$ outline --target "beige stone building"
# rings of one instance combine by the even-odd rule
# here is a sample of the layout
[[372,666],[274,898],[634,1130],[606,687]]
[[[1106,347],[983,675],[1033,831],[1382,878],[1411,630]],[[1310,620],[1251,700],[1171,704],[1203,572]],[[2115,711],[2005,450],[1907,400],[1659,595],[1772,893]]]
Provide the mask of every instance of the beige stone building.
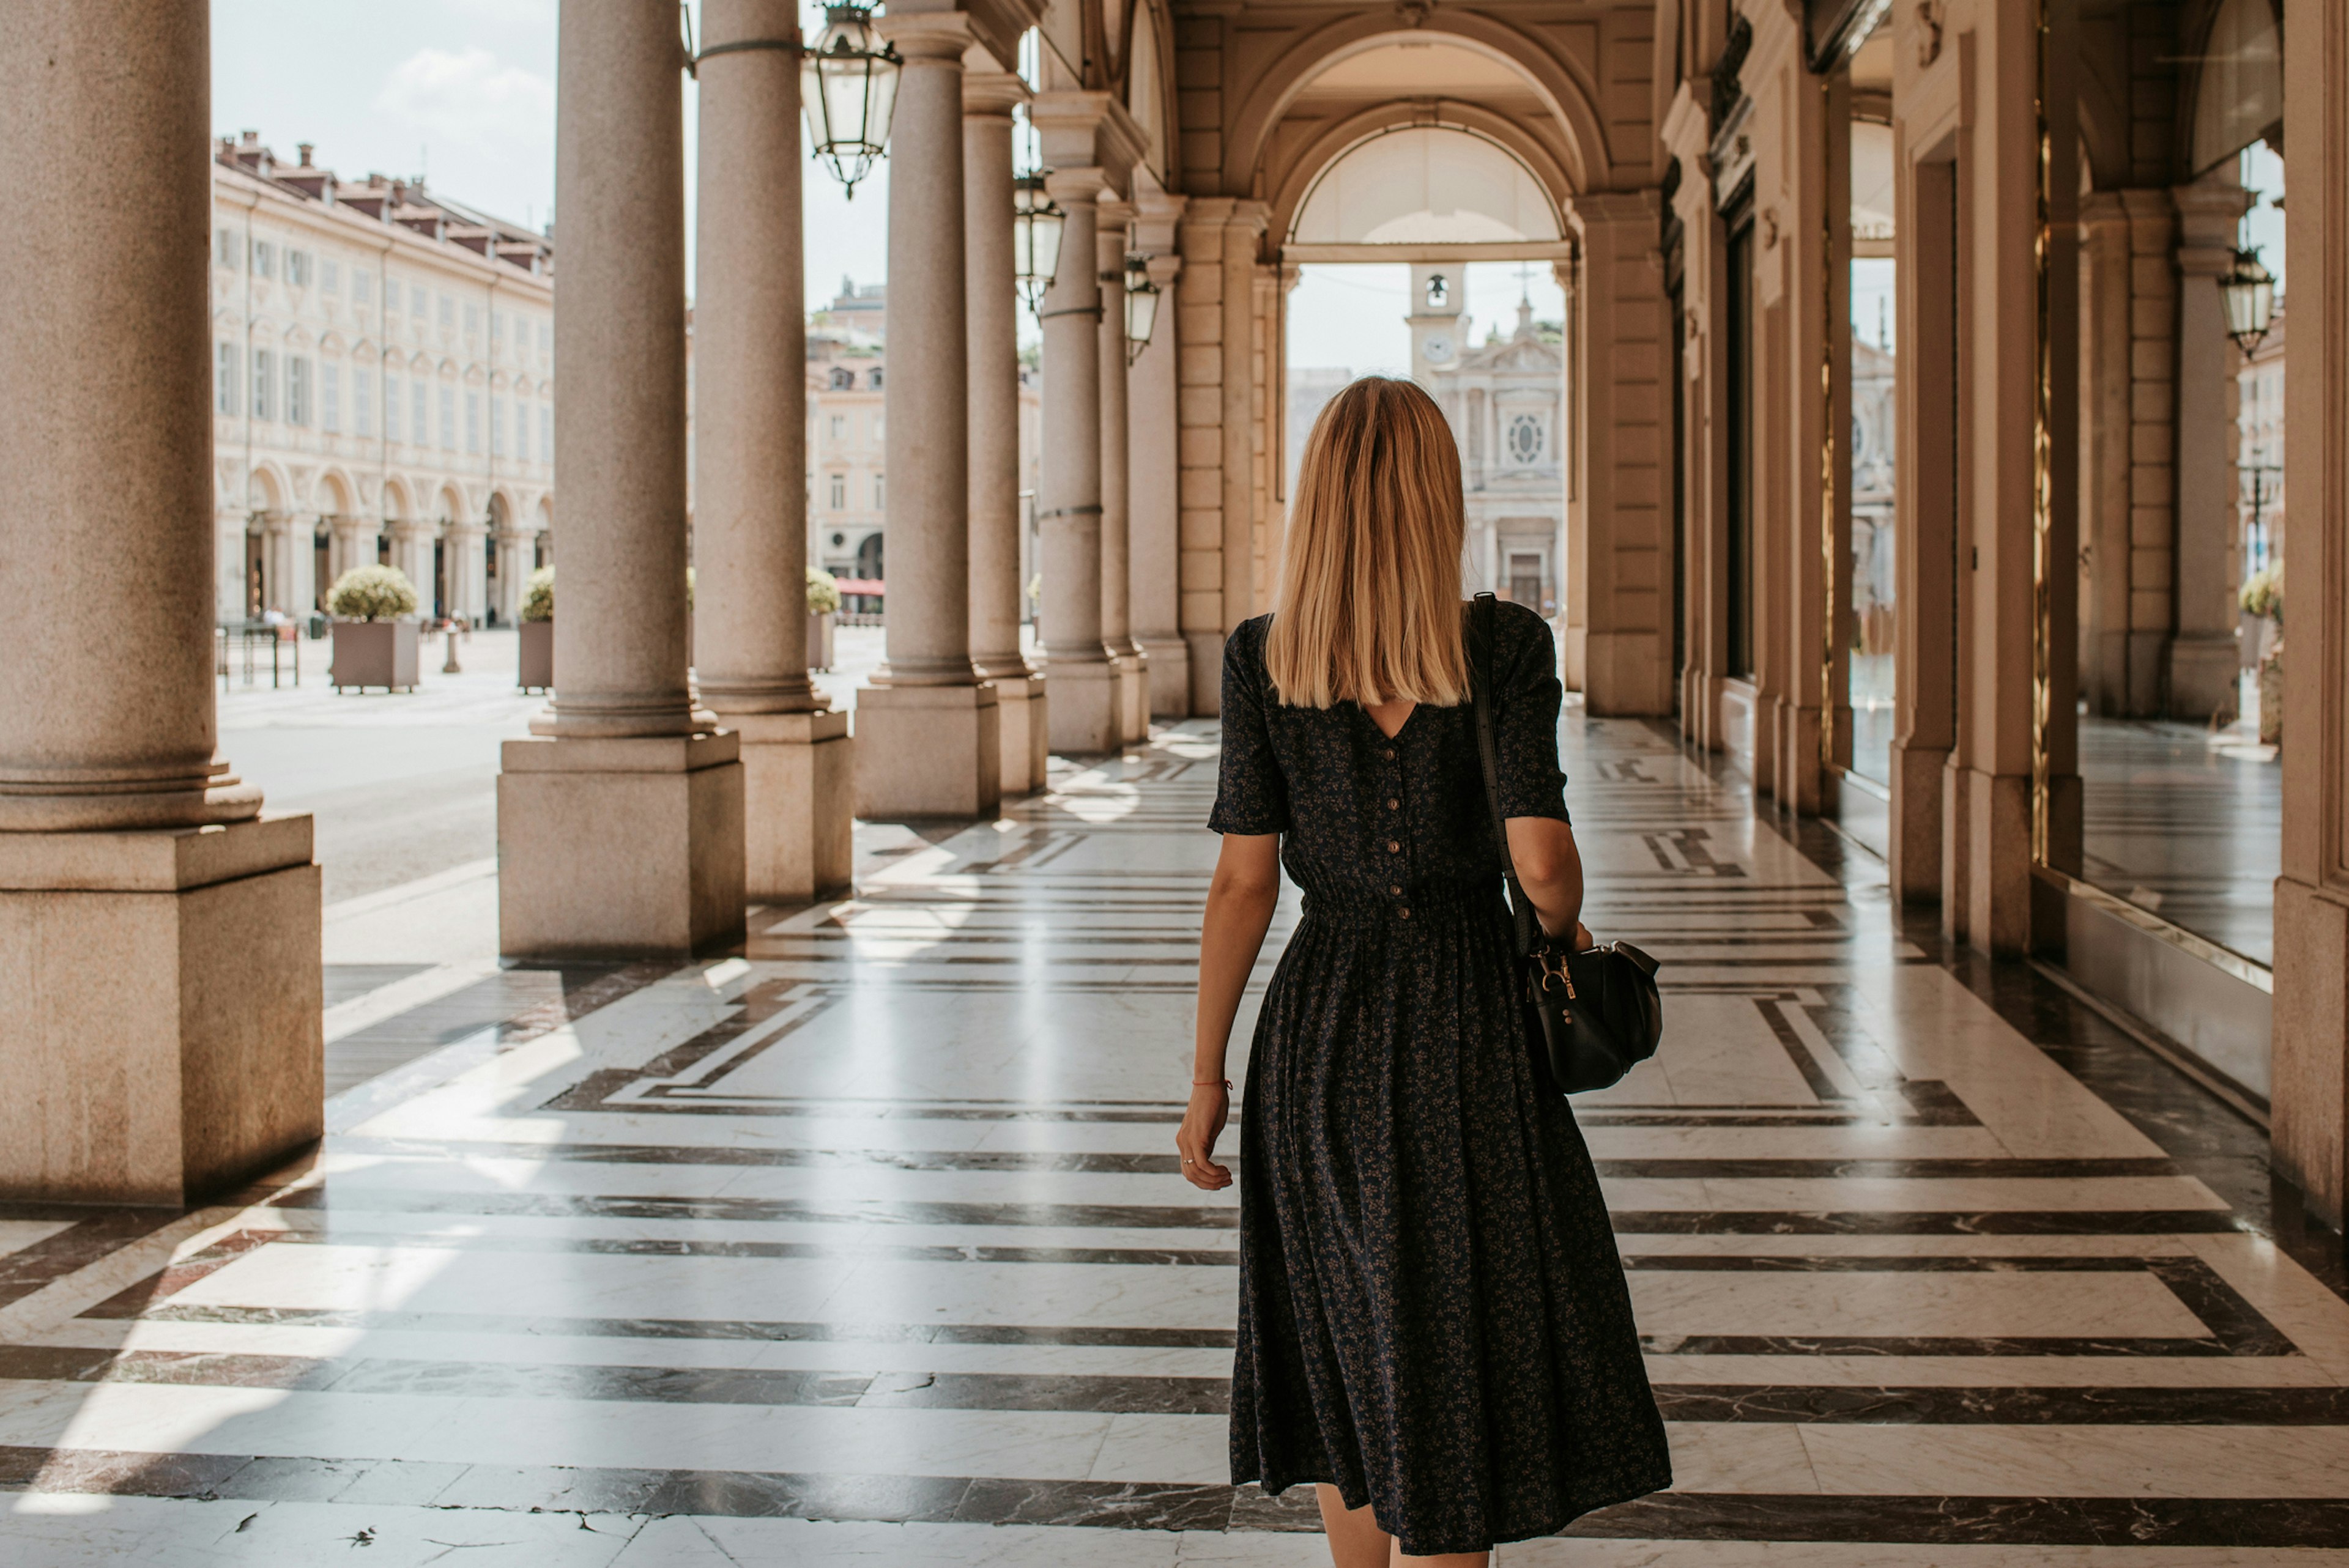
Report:
[[553,513],[553,246],[545,236],[477,212],[406,179],[345,180],[315,161],[308,143],[289,164],[251,132],[220,140],[212,156],[211,314],[218,619],[233,623],[274,612],[301,618],[321,608],[334,579],[355,565],[381,561],[398,566],[417,586],[422,617],[513,621],[529,572],[549,555]]

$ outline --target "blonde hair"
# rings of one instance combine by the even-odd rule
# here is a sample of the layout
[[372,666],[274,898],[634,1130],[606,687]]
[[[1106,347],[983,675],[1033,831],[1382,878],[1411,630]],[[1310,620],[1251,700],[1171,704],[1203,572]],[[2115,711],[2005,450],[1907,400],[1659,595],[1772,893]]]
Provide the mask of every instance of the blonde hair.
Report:
[[1464,538],[1463,483],[1456,445],[1444,416],[1428,393],[1409,380],[1371,377],[1351,382],[1323,407],[1306,442],[1288,523],[1278,603],[1265,645],[1267,669],[1284,705],[1324,708],[1348,699],[1367,706],[1404,699],[1446,707],[1464,700],[1469,682],[1462,630],[1460,560]]

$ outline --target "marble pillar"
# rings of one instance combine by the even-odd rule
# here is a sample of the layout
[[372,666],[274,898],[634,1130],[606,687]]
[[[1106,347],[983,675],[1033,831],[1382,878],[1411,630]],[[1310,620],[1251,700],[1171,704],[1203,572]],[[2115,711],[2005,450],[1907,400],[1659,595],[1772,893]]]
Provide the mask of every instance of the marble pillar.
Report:
[[1147,739],[1149,707],[1145,655],[1131,634],[1130,592],[1129,411],[1124,266],[1133,208],[1123,202],[1102,202],[1097,211],[1096,250],[1102,313],[1098,339],[1100,387],[1102,635],[1115,671],[1115,706],[1121,743]]
[[208,15],[203,5],[153,6],[139,0],[82,0],[16,10],[0,34],[0,145],[24,206],[0,232],[0,275],[47,282],[0,295],[0,590],[17,614],[7,679],[0,682],[0,1195],[185,1206],[271,1169],[318,1138],[322,1125],[320,887],[307,815],[261,816],[262,796],[219,760],[211,660],[214,538],[209,316],[211,204]]
[[1001,789],[1006,798],[1031,793],[1046,784],[1049,729],[1046,682],[1021,651],[1022,599],[1019,432],[1019,303],[1013,257],[1013,108],[1029,96],[1024,84],[976,47],[966,58],[963,96],[965,253],[969,451],[969,634],[973,664],[996,686]]
[[[2349,304],[2338,288],[2302,285],[2293,291],[2285,376],[2291,428],[2284,460],[2292,508],[2289,573],[2296,597],[2283,668],[2282,818],[2281,874],[2276,883],[2272,1102],[2274,1169],[2302,1190],[2308,1208],[2336,1228],[2349,1216],[2349,729],[2337,674],[2349,661],[2349,490],[2341,478],[2349,468]],[[2338,279],[2347,261],[2339,249],[2349,232],[2349,9],[2320,0],[2290,0],[2285,12],[2285,132],[2292,160],[2286,240],[2300,277]]]
[[[377,564],[382,524],[379,519],[367,518],[337,517],[333,523],[335,541],[334,581],[338,581],[343,574],[363,566]],[[325,585],[330,592],[333,585],[331,582]]]
[[531,562],[532,534],[512,530],[500,530],[495,535],[498,572],[498,590],[494,605],[499,624],[505,626],[518,625],[533,568]]
[[2240,496],[2236,465],[2238,379],[2243,358],[2228,335],[2219,279],[2231,268],[2236,229],[2251,199],[2237,180],[2231,160],[2191,184],[2172,191],[2178,215],[2178,283],[2174,443],[2176,516],[2174,635],[2168,645],[2167,690],[2168,717],[2199,725],[2236,710],[2240,658],[2237,635],[2239,573],[2234,549]]
[[[1128,372],[1129,610],[1134,640],[1145,652],[1150,713],[1174,719],[1190,716],[1189,650],[1180,622],[1180,514],[1176,347],[1180,256],[1173,253],[1172,226],[1179,218],[1181,198],[1164,198],[1174,206],[1163,219],[1165,236],[1149,254],[1149,278],[1160,291],[1155,332]],[[1135,232],[1144,244],[1150,244],[1150,207],[1145,202]]]
[[964,54],[973,41],[969,18],[957,12],[916,12],[886,16],[879,26],[904,57],[891,141],[888,222],[891,351],[885,388],[887,584],[885,665],[857,698],[857,815],[886,819],[993,815],[1002,792],[997,687],[978,676],[971,658],[968,565],[968,350],[966,299],[962,91]]
[[1050,743],[1054,751],[1096,755],[1117,748],[1122,739],[1119,672],[1102,637],[1100,329],[1102,321],[1096,234],[1098,204],[1105,191],[1105,176],[1100,168],[1055,169],[1048,178],[1048,192],[1065,213],[1056,275],[1039,313],[1042,329],[1042,467],[1037,500],[1043,588],[1043,660],[1051,682]]
[[796,0],[704,0],[699,74],[695,388],[695,663],[699,697],[740,739],[743,776],[746,895],[766,903],[802,903],[851,882],[853,767],[847,717],[812,686],[806,669],[806,366],[801,206],[800,87]]
[[659,7],[566,0],[558,37],[557,190],[564,238],[564,308],[556,315],[555,403],[564,438],[555,453],[555,485],[568,517],[554,633],[559,687],[531,738],[505,743],[498,796],[501,951],[518,957],[683,955],[739,938],[745,925],[744,786],[738,736],[693,706],[688,682],[682,78],[676,16]]
[[485,544],[488,530],[478,522],[463,521],[450,523],[444,531],[443,552],[447,580],[447,616],[477,626],[482,624],[487,604],[487,579]]

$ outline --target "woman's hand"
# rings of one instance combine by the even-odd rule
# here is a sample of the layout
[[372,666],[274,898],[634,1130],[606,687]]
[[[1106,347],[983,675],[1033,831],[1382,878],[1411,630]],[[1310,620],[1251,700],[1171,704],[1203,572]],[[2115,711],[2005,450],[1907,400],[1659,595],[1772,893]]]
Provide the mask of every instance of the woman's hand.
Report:
[[1195,1186],[1206,1191],[1216,1191],[1229,1186],[1233,1179],[1228,1168],[1213,1162],[1215,1143],[1227,1123],[1229,1089],[1221,1083],[1193,1084],[1187,1109],[1174,1140],[1182,1161],[1182,1175]]
[[1596,945],[1595,939],[1585,924],[1578,920],[1575,923],[1572,950],[1576,952],[1588,951]]

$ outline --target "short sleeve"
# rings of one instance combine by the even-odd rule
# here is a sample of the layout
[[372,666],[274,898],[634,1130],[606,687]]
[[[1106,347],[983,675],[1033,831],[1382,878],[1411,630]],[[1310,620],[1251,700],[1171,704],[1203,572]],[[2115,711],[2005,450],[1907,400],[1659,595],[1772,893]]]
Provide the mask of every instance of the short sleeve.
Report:
[[1222,745],[1217,796],[1207,824],[1210,830],[1225,834],[1258,835],[1285,831],[1289,825],[1286,781],[1272,750],[1265,707],[1265,682],[1261,656],[1264,625],[1261,621],[1243,624],[1226,642],[1222,676],[1220,721]]
[[1558,763],[1557,729],[1562,696],[1554,638],[1547,623],[1522,607],[1502,606],[1498,634],[1503,665],[1496,681],[1495,725],[1503,817],[1543,817],[1570,821],[1563,799],[1565,776]]

